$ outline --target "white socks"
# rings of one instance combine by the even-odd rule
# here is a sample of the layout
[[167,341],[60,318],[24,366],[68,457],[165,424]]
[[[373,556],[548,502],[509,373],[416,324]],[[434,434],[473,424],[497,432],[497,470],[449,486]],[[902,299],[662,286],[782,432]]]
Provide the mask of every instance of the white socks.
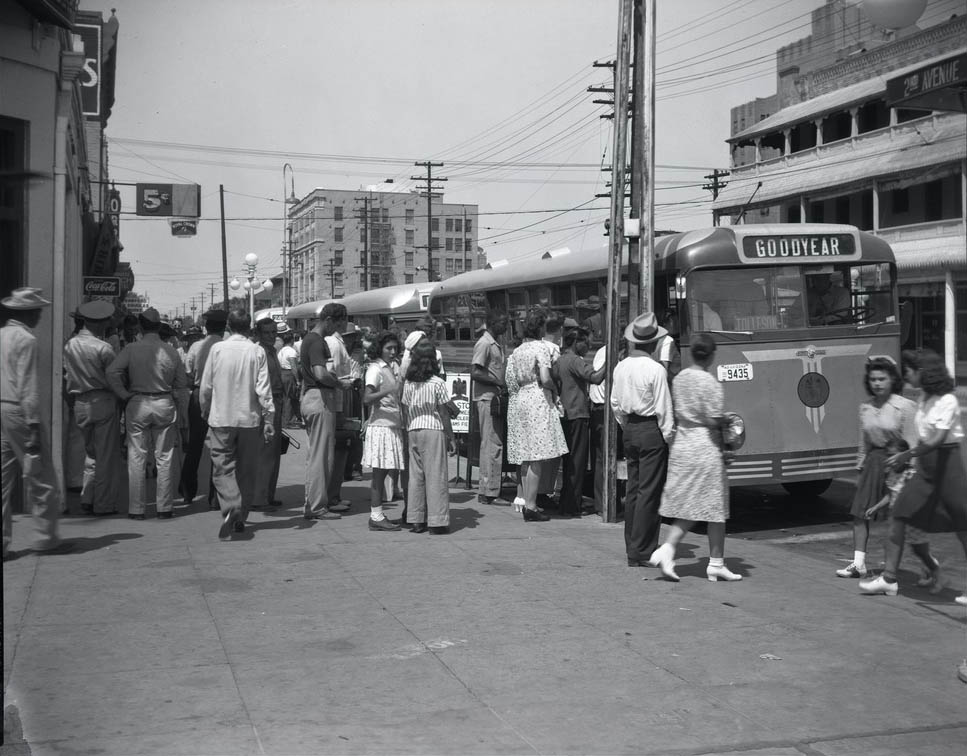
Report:
[[371,520],[375,522],[379,522],[385,519],[382,506],[378,506],[376,507],[371,507]]
[[724,558],[713,558],[709,557],[709,567],[717,567],[719,568],[724,567]]
[[853,564],[862,572],[865,568],[865,562],[866,552],[862,551],[854,551]]

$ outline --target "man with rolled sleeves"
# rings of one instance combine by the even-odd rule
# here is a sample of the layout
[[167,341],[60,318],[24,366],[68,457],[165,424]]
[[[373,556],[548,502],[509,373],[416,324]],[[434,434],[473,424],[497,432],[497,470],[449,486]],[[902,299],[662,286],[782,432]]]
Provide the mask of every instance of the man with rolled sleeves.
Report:
[[145,464],[149,447],[153,449],[157,473],[156,507],[159,519],[172,519],[172,504],[176,487],[174,456],[179,430],[184,438],[188,435],[187,408],[187,390],[189,386],[184,364],[175,348],[160,339],[161,319],[156,308],[148,308],[138,316],[143,338],[126,345],[108,368],[107,377],[112,389],[125,405],[125,422],[128,450],[127,461],[129,484],[129,519],[145,520],[145,499],[146,485]]
[[2,471],[2,551],[4,560],[13,557],[8,548],[12,538],[12,499],[14,488],[22,479],[25,487],[26,501],[32,511],[37,537],[32,551],[39,554],[65,553],[73,548],[73,543],[59,539],[57,529],[61,500],[61,495],[53,474],[53,463],[47,430],[41,423],[37,382],[37,340],[32,331],[40,320],[42,309],[51,303],[42,297],[40,289],[26,287],[15,290],[0,302],[11,316],[0,330],[0,467]]
[[121,467],[120,446],[120,424],[117,398],[111,389],[107,377],[107,370],[115,358],[115,353],[105,339],[106,330],[114,313],[114,306],[105,300],[96,300],[79,305],[76,311],[83,324],[76,336],[68,341],[64,348],[64,364],[66,389],[73,401],[75,422],[82,434],[87,458],[93,462],[93,466],[85,468],[81,496],[81,508],[87,515],[104,516],[118,513],[119,489]]
[[480,437],[479,456],[479,473],[478,504],[508,503],[500,498],[503,455],[503,443],[500,432],[502,418],[500,397],[505,391],[504,371],[505,367],[504,351],[498,339],[506,332],[508,321],[506,313],[491,309],[487,314],[485,331],[475,344],[471,367],[473,401],[476,407]]
[[349,403],[346,396],[353,383],[351,361],[343,333],[355,333],[355,325],[348,323],[348,314],[344,305],[337,303],[331,303],[326,306],[333,325],[333,332],[324,337],[331,356],[331,369],[339,381],[342,389],[337,392],[335,401],[336,417],[333,470],[328,482],[329,511],[339,513],[349,511],[350,502],[341,498],[341,489],[345,474],[345,466],[350,453],[351,434],[347,426]]
[[209,427],[208,437],[212,458],[212,481],[217,490],[223,520],[219,532],[219,539],[227,540],[244,530],[244,524],[256,494],[261,446],[272,443],[275,427],[275,409],[272,398],[265,350],[248,338],[249,316],[244,310],[235,309],[229,313],[228,324],[231,336],[212,347],[203,373],[199,396],[202,413],[206,416]]
[[[188,406],[188,416],[189,432],[181,479],[181,492],[186,503],[191,503],[197,493],[198,485],[198,468],[201,458],[208,429],[208,425],[201,411],[199,399],[199,389],[205,365],[212,347],[223,340],[228,315],[226,311],[213,309],[204,314],[206,335],[203,339],[192,344],[188,351],[185,361],[186,372],[191,389]],[[209,509],[218,509],[213,486],[209,486]]]
[[274,426],[272,439],[261,446],[259,453],[256,491],[252,507],[257,509],[282,505],[275,498],[280,468],[281,452],[282,417],[284,390],[281,368],[275,346],[278,324],[270,316],[257,321],[256,328],[258,343],[264,351],[265,355],[274,410],[273,422]]

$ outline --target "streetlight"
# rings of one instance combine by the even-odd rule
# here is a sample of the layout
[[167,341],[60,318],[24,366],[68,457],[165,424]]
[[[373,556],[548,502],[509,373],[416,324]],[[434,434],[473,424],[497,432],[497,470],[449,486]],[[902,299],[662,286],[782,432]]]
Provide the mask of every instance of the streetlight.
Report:
[[[298,199],[295,194],[294,187],[294,171],[290,163],[286,162],[283,167],[283,235],[282,258],[283,262],[282,279],[283,288],[282,295],[282,307],[283,321],[286,313],[288,294],[288,275],[291,270],[291,229],[288,216],[288,206],[298,204]],[[288,170],[290,182],[290,194],[286,197],[286,170]]]
[[247,270],[246,275],[246,280],[240,282],[237,276],[229,283],[229,287],[234,291],[238,291],[239,287],[245,289],[249,295],[249,312],[252,323],[252,327],[254,327],[254,296],[257,291],[271,292],[273,285],[272,281],[268,279],[258,283],[256,270],[258,262],[258,256],[254,253],[248,253],[244,259]]

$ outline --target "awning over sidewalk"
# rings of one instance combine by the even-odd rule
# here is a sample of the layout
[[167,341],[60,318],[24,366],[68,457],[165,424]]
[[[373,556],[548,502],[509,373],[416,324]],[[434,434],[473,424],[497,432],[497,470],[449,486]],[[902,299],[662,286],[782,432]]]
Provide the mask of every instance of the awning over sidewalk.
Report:
[[963,236],[952,236],[933,239],[902,241],[890,243],[896,257],[898,271],[902,280],[904,273],[922,274],[927,273],[937,273],[942,274],[949,270],[956,273],[967,272],[967,239]]

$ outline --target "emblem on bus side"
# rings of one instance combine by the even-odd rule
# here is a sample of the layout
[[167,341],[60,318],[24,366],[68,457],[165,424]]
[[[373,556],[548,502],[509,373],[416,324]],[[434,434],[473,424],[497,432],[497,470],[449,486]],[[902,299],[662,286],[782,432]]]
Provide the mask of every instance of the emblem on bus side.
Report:
[[805,406],[814,408],[822,406],[827,402],[830,392],[830,388],[828,380],[821,374],[817,372],[806,372],[799,381],[797,389],[798,395],[801,401]]

